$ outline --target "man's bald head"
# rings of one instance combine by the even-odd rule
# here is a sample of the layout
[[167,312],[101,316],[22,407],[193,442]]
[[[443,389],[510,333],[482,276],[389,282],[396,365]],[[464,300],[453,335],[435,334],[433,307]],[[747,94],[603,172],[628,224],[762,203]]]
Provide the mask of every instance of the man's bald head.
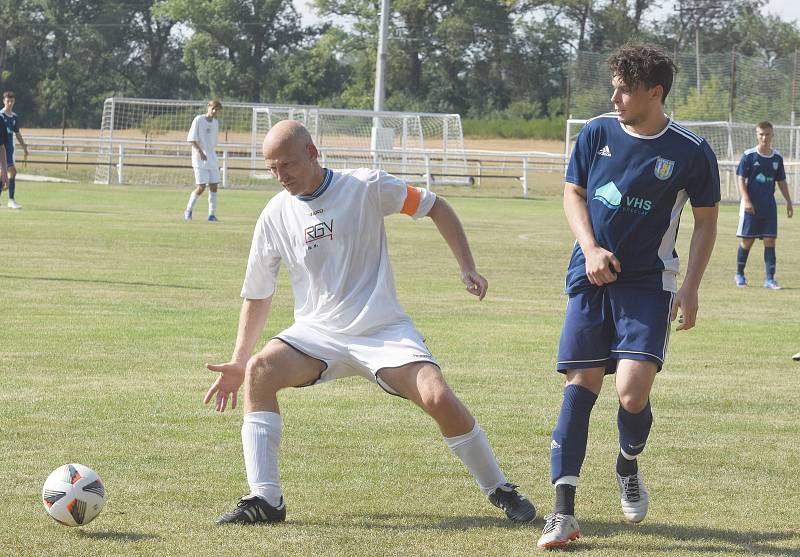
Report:
[[308,195],[314,192],[321,183],[324,177],[324,172],[317,160],[318,152],[308,131],[301,123],[291,120],[283,120],[274,125],[267,134],[263,143],[263,153],[266,164],[273,175],[291,195]]
[[288,151],[294,153],[305,150],[313,141],[309,132],[300,122],[292,120],[282,120],[273,126],[266,135],[263,144],[263,153],[265,158],[270,158],[271,153]]

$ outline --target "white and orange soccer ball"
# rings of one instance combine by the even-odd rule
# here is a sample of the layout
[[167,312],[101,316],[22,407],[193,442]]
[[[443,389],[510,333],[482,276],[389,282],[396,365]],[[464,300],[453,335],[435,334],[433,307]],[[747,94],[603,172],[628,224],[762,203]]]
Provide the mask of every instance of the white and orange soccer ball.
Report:
[[81,464],[72,463],[63,465],[52,472],[45,481],[42,493],[42,499],[46,510],[53,519],[66,526],[82,526],[88,524],[101,512],[106,500],[106,494],[103,482],[94,470]]

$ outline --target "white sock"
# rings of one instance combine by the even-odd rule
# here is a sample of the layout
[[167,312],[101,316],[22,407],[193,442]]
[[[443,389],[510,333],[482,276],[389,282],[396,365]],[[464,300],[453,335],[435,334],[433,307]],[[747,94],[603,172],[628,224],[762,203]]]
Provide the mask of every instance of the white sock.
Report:
[[476,422],[472,431],[466,434],[454,437],[445,437],[444,440],[453,453],[459,458],[476,481],[482,492],[487,495],[508,481],[500,469],[485,433]]
[[188,204],[186,210],[191,211],[196,203],[199,197],[197,193],[193,190],[190,195]]
[[209,215],[214,215],[216,211],[217,193],[218,192],[209,192],[208,204],[209,208]]
[[244,416],[241,434],[247,477],[251,495],[260,497],[275,507],[279,507],[281,496],[278,461],[278,452],[281,434],[281,416],[273,412],[262,411],[249,413]]

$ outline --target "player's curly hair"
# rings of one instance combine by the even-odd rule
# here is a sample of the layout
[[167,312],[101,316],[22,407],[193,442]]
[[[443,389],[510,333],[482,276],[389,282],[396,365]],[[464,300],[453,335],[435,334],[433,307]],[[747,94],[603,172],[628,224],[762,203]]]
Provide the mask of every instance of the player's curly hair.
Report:
[[629,88],[636,89],[640,84],[644,84],[647,89],[660,85],[663,87],[662,104],[671,90],[674,75],[677,69],[672,59],[660,48],[654,45],[644,44],[634,45],[630,44],[621,48],[607,59],[613,76],[618,76]]

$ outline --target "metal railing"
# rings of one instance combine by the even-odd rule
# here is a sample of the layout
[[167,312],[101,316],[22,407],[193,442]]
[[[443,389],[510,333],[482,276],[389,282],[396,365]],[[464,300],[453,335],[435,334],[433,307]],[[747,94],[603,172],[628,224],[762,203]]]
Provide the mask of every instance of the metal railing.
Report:
[[[343,167],[371,166],[376,157],[381,161],[382,167],[401,177],[429,188],[444,184],[486,187],[498,182],[515,183],[519,185],[522,197],[529,197],[531,175],[543,173],[564,174],[565,158],[562,153],[465,150],[463,159],[452,165],[438,150],[371,150],[337,147],[320,149],[321,163]],[[67,171],[72,166],[105,166],[111,169],[108,182],[117,184],[136,183],[133,178],[129,179],[129,171],[141,169],[191,173],[191,149],[188,142],[163,140],[119,139],[109,140],[90,136],[44,135],[29,132],[25,134],[31,156],[30,163],[62,166]],[[253,145],[241,143],[222,143],[218,148],[221,171],[222,187],[237,187],[232,181],[232,172],[238,172],[237,181],[246,174],[254,181],[270,179],[266,168],[254,165]],[[173,183],[173,179],[165,178],[164,183]]]

